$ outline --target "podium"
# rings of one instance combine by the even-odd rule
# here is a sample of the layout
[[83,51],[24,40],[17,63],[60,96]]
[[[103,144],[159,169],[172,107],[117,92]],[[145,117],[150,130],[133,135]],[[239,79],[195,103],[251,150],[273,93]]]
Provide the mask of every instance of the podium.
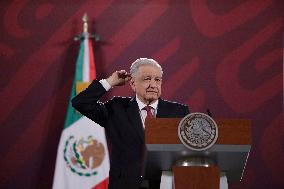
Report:
[[[161,171],[167,171],[171,170],[173,172],[174,184],[174,189],[189,189],[196,188],[200,189],[207,188],[214,189],[219,187],[220,172],[225,172],[227,177],[228,181],[241,181],[251,146],[251,121],[246,119],[216,119],[215,122],[217,123],[219,132],[217,141],[212,147],[204,151],[194,151],[187,148],[181,143],[178,134],[178,126],[181,119],[179,118],[159,118],[155,119],[151,118],[145,120],[145,141],[147,152],[146,166],[145,175],[146,179],[159,179],[161,175]],[[176,163],[185,158],[210,159],[214,164],[206,167],[202,166],[181,166]]]

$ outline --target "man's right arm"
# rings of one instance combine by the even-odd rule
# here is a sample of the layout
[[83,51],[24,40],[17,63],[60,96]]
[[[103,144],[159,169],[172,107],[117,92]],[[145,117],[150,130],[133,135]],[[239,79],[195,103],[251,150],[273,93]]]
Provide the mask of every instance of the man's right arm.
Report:
[[101,102],[98,100],[106,93],[106,89],[103,86],[98,80],[94,80],[89,86],[88,88],[87,88],[72,99],[72,106],[78,111],[85,116],[89,118],[97,123],[101,125],[103,125],[104,122],[108,115],[106,106]]
[[111,88],[111,87],[124,85],[126,82],[130,80],[130,76],[129,75],[126,71],[123,70],[114,72],[111,76],[104,80],[99,81],[95,80],[91,83],[89,87],[80,93],[75,97],[72,100],[72,106],[81,113],[92,120],[101,125],[103,125],[106,120],[108,116],[108,110],[107,105],[106,105],[98,100]]

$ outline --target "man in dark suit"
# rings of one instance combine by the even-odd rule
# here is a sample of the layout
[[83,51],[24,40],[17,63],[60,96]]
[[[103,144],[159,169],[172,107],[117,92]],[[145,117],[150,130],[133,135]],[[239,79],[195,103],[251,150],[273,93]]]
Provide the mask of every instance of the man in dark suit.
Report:
[[[123,70],[114,72],[111,76],[106,79],[93,81],[88,88],[76,96],[72,101],[73,107],[90,119],[104,127],[108,138],[109,138],[112,146],[111,153],[109,180],[109,189],[134,189],[139,188],[143,179],[142,175],[143,169],[143,160],[145,151],[144,134],[144,123],[146,116],[161,117],[183,117],[189,113],[188,107],[184,105],[160,99],[163,72],[161,67],[154,59],[140,58],[133,63],[130,68],[130,74]],[[116,97],[104,103],[100,102],[100,98],[109,90],[113,87],[123,85],[129,81],[131,87],[136,94],[134,98],[122,97]]]

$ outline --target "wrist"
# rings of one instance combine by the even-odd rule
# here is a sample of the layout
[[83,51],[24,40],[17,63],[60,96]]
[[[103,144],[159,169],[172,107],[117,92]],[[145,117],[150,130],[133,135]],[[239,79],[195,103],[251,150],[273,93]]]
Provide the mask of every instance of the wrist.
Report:
[[106,79],[102,79],[99,81],[105,89],[107,91],[109,91],[112,87],[107,81]]
[[111,77],[107,78],[106,80],[111,87],[114,87],[115,85],[115,83]]

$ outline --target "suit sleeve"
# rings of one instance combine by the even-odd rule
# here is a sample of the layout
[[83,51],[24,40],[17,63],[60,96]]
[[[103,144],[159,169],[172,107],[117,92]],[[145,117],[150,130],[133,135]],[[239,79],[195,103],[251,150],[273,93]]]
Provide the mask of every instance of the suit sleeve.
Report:
[[106,91],[102,85],[98,80],[94,80],[89,86],[89,87],[80,93],[75,97],[72,100],[72,106],[78,111],[85,116],[94,121],[102,126],[104,126],[108,116],[107,104],[105,104],[99,101],[99,100],[106,92]]

